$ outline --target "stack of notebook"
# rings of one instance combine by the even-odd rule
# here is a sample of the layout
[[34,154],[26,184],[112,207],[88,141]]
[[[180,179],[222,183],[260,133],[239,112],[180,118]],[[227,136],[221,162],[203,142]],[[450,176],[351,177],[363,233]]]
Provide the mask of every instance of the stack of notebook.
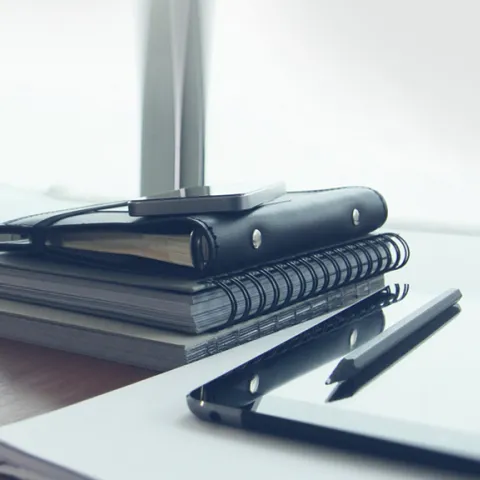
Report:
[[129,216],[125,203],[103,205],[42,214],[14,220],[1,225],[0,260],[0,336],[159,370],[166,370],[207,356],[351,304],[383,287],[385,273],[402,267],[408,260],[408,245],[396,234],[374,234],[387,218],[386,202],[376,191],[359,186],[340,189],[290,193],[249,212],[139,218]]

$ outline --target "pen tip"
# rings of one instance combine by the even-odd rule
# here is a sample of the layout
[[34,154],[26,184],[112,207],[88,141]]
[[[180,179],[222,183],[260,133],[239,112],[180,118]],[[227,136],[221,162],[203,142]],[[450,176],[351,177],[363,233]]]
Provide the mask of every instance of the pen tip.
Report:
[[330,376],[325,382],[326,385],[330,385],[332,382]]

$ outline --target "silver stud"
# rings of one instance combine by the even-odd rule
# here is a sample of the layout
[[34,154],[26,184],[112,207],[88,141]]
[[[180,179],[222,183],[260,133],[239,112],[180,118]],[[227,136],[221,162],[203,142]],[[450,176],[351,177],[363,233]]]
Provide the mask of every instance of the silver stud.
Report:
[[255,374],[250,381],[249,386],[249,391],[252,395],[256,393],[257,393],[259,386],[259,376]]
[[358,338],[358,333],[357,329],[353,329],[351,333],[349,338],[349,342],[350,348],[354,348],[357,342]]
[[262,242],[262,236],[261,232],[257,229],[255,229],[252,234],[252,244],[255,249],[257,249],[261,246]]
[[358,209],[354,209],[352,213],[352,220],[354,225],[357,226],[360,224],[360,213]]

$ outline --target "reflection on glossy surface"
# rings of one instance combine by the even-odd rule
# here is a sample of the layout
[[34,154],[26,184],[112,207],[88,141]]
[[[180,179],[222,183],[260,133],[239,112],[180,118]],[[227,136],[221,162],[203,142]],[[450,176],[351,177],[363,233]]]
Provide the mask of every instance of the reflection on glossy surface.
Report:
[[352,350],[352,337],[355,337],[354,348],[360,346],[383,331],[385,326],[384,308],[405,298],[409,288],[397,286],[393,288],[388,287],[338,314],[320,323],[308,330],[237,369],[203,386],[202,401],[234,407],[252,407],[254,401],[279,387],[344,355]]
[[[375,377],[365,388],[361,388],[369,379],[367,375],[354,385],[346,385],[334,392],[335,386],[325,385],[325,381],[343,355],[349,352],[352,343],[358,346],[393,325],[437,296],[409,291],[406,298],[399,286],[372,296],[369,300],[376,299],[378,305],[366,312],[367,299],[352,307],[338,330],[328,331],[327,322],[316,326],[324,329],[313,339],[307,340],[310,330],[251,361],[206,385],[205,407],[198,408],[199,390],[189,396],[189,406],[200,418],[222,422],[248,429],[312,441],[329,446],[398,458],[404,461],[425,463],[443,468],[480,473],[480,383],[477,378],[480,367],[480,350],[478,344],[480,336],[480,301],[467,296],[461,299],[461,308],[454,306],[437,317],[420,336],[412,339],[414,347],[406,345],[390,354],[394,356],[381,365],[381,372],[367,372]],[[326,402],[334,395],[342,396],[342,401]],[[383,303],[379,300],[382,295],[391,299]],[[337,315],[332,321],[338,325],[339,319]],[[359,337],[352,342],[352,335]],[[253,381],[255,388],[249,391]],[[405,356],[402,348],[409,352]]]
[[[480,383],[477,379],[480,368],[480,353],[478,340],[480,336],[480,301],[465,296],[460,303],[461,308],[455,307],[445,313],[445,317],[437,319],[437,325],[443,325],[425,341],[411,350],[392,366],[386,369],[365,387],[358,389],[354,395],[343,400],[325,404],[325,400],[333,393],[335,386],[324,385],[325,380],[336,366],[338,359],[296,377],[265,395],[257,405],[259,413],[267,413],[267,400],[280,398],[292,401],[300,401],[344,412],[354,412],[442,427],[450,429],[458,429],[480,434]],[[436,295],[415,294],[411,290],[406,299],[383,310],[385,317],[385,329],[394,324]]]
[[459,313],[460,309],[456,304],[440,314],[431,322],[415,333],[415,335],[402,342],[391,349],[377,361],[360,373],[352,378],[338,384],[329,395],[326,401],[331,402],[341,400],[350,397],[389,368],[400,359],[414,348],[420,346],[420,344],[454,318]]

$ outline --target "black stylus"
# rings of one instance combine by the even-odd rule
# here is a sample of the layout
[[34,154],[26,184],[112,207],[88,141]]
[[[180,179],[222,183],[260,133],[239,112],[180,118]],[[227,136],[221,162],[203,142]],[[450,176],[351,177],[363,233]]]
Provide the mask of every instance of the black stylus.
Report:
[[463,295],[458,289],[449,289],[440,295],[424,305],[371,340],[360,347],[354,350],[342,359],[326,381],[326,384],[350,380],[356,376],[366,368],[370,366],[393,348],[413,335],[432,321],[440,314],[457,303]]

